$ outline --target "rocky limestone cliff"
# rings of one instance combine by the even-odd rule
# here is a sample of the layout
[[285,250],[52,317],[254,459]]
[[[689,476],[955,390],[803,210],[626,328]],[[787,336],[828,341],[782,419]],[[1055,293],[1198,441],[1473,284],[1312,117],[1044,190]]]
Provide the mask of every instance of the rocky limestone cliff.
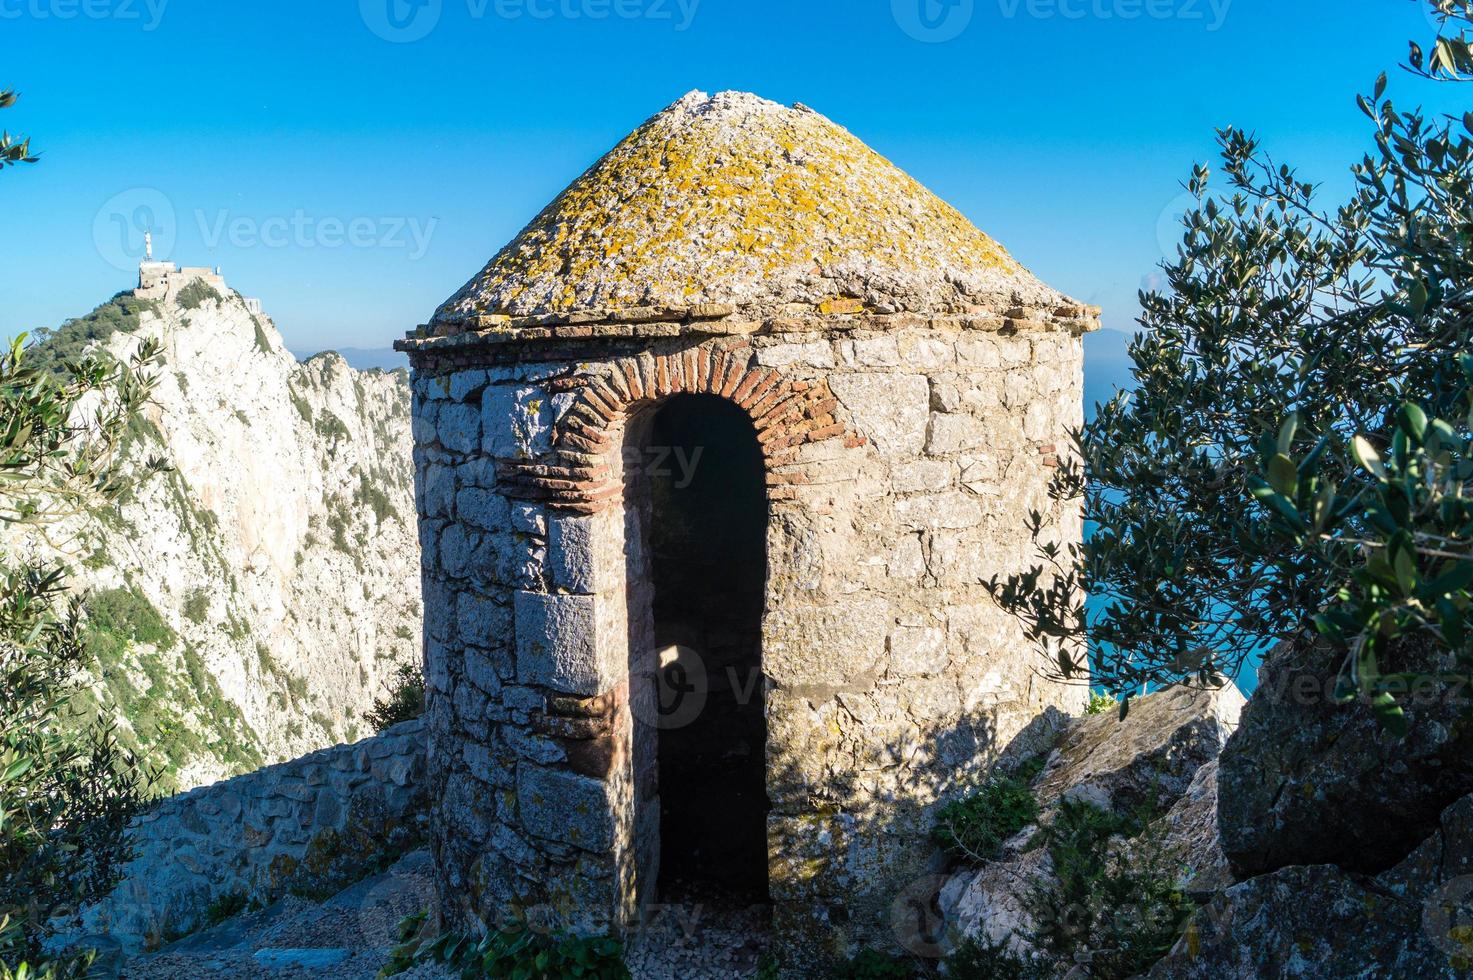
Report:
[[98,344],[124,358],[146,337],[158,338],[164,351],[154,403],[134,431],[127,451],[135,458],[162,455],[174,468],[89,524],[81,553],[72,555],[76,585],[87,592],[95,684],[85,706],[121,716],[120,737],[165,770],[161,789],[184,789],[372,733],[363,718],[400,664],[417,656],[420,621],[418,542],[415,534],[407,374],[354,370],[331,352],[299,364],[268,317],[206,269],[172,273],[50,333],[36,356],[57,360]]

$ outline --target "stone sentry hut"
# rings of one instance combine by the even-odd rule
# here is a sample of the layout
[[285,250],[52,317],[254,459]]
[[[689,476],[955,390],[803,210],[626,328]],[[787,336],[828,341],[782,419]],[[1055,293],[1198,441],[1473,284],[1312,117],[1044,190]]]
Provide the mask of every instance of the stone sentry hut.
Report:
[[579,930],[628,930],[657,902],[770,901],[778,939],[840,954],[862,944],[890,945],[907,889],[935,868],[928,836],[935,804],[979,773],[1011,738],[1049,708],[1080,709],[1085,691],[1045,682],[1019,625],[992,601],[983,583],[1022,568],[1034,557],[1027,516],[1038,509],[1053,540],[1079,540],[1079,513],[1050,499],[1046,489],[1082,407],[1082,333],[1096,328],[1098,313],[1045,286],[958,213],[845,130],[802,105],[786,108],[750,95],[692,93],[647,122],[581,176],[409,339],[421,532],[434,833],[445,910],[452,922],[493,921],[512,908]]

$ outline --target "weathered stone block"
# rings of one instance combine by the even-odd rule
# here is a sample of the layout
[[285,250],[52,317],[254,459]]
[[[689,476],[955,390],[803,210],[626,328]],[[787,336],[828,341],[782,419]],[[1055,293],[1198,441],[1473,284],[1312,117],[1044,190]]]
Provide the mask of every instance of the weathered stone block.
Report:
[[552,519],[549,528],[547,569],[551,585],[558,589],[581,594],[591,594],[596,590],[595,575],[593,517],[563,516]]
[[454,469],[460,486],[471,486],[490,489],[497,487],[497,480],[494,460],[488,457],[479,455],[462,460]]
[[830,389],[852,418],[859,431],[869,439],[883,455],[918,454],[924,445],[930,405],[930,388],[926,377],[916,374],[836,374],[829,377]]
[[445,643],[430,639],[425,645],[426,654],[425,659],[426,685],[438,691],[448,693],[451,686],[451,681],[448,662],[448,651]]
[[460,402],[467,402],[477,400],[488,383],[488,373],[484,370],[458,371],[449,377],[447,393],[451,401]]
[[852,367],[894,367],[900,365],[901,359],[896,338],[888,335],[879,337],[841,341],[839,345],[840,356],[844,365]]
[[600,644],[600,639],[613,639],[599,628],[600,603],[608,601],[593,596],[549,595],[520,591],[516,593],[515,610],[518,680],[525,684],[537,684],[563,693],[593,696],[608,690],[617,684],[623,672],[618,669],[617,652],[607,649],[609,643]]
[[938,371],[953,365],[956,360],[955,345],[949,337],[927,330],[906,331],[899,339],[901,354],[905,364],[912,369],[922,369],[928,371]]
[[590,516],[556,515],[549,518],[546,569],[550,586],[557,590],[580,594],[593,594],[602,588],[625,581],[624,531],[622,516],[617,510],[609,510]]
[[560,762],[566,760],[566,751],[553,740],[528,733],[516,728],[508,726],[501,729],[501,736],[509,748],[520,757],[542,765]]
[[510,524],[511,505],[509,501],[499,493],[477,487],[466,487],[459,490],[455,498],[456,512],[458,519],[478,528],[490,530],[505,530]]
[[452,523],[446,527],[440,539],[439,547],[440,563],[445,572],[456,578],[466,577],[474,568],[476,551],[481,542],[481,535],[473,529],[458,523]]
[[424,610],[424,629],[429,637],[442,642],[450,640],[450,629],[454,621],[455,592],[447,588],[436,588],[426,591],[423,598]]
[[768,612],[763,669],[778,683],[814,700],[826,700],[833,692],[863,681],[866,687],[884,660],[889,624],[889,606],[884,600],[852,598],[845,602],[819,606],[790,603]]
[[466,592],[460,594],[457,603],[457,615],[458,635],[461,642],[481,647],[492,647],[512,642],[512,613],[510,609],[482,596]]
[[572,845],[593,852],[605,851],[612,846],[614,812],[609,786],[601,781],[567,772],[522,764],[518,771],[517,803],[523,829],[535,836]]
[[494,787],[508,789],[514,786],[514,768],[510,761],[502,758],[485,745],[477,742],[467,741],[462,745],[462,755],[468,769],[476,778]]
[[413,410],[411,423],[412,435],[417,444],[425,444],[437,441],[438,403],[434,402],[417,402]]
[[953,530],[974,527],[981,523],[984,515],[981,504],[971,495],[959,491],[919,496],[895,501],[895,518],[904,526],[914,528],[949,529]]
[[955,463],[942,460],[916,460],[905,462],[898,462],[891,468],[891,485],[893,490],[898,493],[945,490],[952,485],[956,471]]
[[549,396],[542,388],[534,386],[493,385],[483,394],[482,415],[484,422],[483,450],[495,457],[508,459],[535,458],[550,451],[553,414]]
[[984,420],[968,413],[940,414],[931,415],[925,451],[935,455],[986,449],[990,443],[990,428]]
[[417,488],[420,494],[420,508],[423,515],[433,518],[449,518],[452,513],[455,489],[454,469],[442,464],[430,463],[424,467]]
[[437,423],[440,444],[446,449],[454,453],[468,454],[476,452],[480,448],[481,438],[481,416],[476,407],[462,404],[446,403],[440,407]]
[[756,364],[765,367],[786,367],[797,365],[828,368],[834,366],[834,356],[832,346],[826,341],[814,341],[809,343],[793,344],[778,344],[758,349],[755,354]]
[[890,637],[891,670],[902,676],[929,674],[937,673],[945,668],[949,660],[944,630],[934,626],[902,626],[896,628]]
[[516,504],[511,507],[511,527],[519,533],[541,537],[547,533],[546,522],[546,514],[544,508],[530,504]]

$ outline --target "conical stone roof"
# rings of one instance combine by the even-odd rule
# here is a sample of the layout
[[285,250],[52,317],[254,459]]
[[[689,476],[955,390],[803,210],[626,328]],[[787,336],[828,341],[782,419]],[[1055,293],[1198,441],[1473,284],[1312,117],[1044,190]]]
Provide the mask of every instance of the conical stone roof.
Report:
[[772,314],[792,304],[824,305],[840,298],[858,299],[872,312],[953,312],[1008,306],[1050,306],[1072,302],[1043,284],[965,217],[839,125],[803,106],[787,107],[744,93],[691,93],[641,126],[568,187],[434,315],[441,327],[482,315],[534,316],[595,313],[641,307],[687,308],[722,303],[749,314]]

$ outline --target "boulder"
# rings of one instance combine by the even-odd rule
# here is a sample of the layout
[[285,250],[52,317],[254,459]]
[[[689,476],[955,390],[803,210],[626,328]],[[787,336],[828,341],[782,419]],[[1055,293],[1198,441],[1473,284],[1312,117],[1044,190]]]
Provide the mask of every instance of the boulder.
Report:
[[1395,867],[1378,877],[1378,884],[1400,898],[1419,904],[1422,911],[1422,929],[1430,940],[1461,966],[1473,967],[1473,795],[1460,800],[1442,814],[1437,831]]
[[970,868],[947,879],[938,898],[946,926],[942,948],[950,950],[963,938],[984,939],[990,943],[1007,942],[1014,951],[1031,951],[1033,947],[1025,938],[1035,926],[1028,909],[1027,898],[1032,890],[1051,874],[1051,863],[1046,850],[1039,848],[986,864],[979,869]]
[[[1410,733],[1400,740],[1382,728],[1364,704],[1336,705],[1331,695],[1342,656],[1321,643],[1307,640],[1278,647],[1260,670],[1258,690],[1243,711],[1240,726],[1222,753],[1218,778],[1220,785],[1219,827],[1224,850],[1238,880],[1293,865],[1330,864],[1365,873],[1380,873],[1397,863],[1436,829],[1441,811],[1473,789],[1473,728],[1462,689],[1436,684],[1418,685],[1404,700]],[[1405,645],[1383,669],[1427,673],[1448,668],[1437,651]]]
[[1069,730],[1033,787],[1041,807],[1046,808],[1065,797],[1083,800],[1120,813],[1168,809],[1185,793],[1200,768],[1216,759],[1236,727],[1245,702],[1237,688],[1230,684],[1214,690],[1180,685],[1134,700],[1123,723],[1115,711],[1082,718]]
[[1438,830],[1394,867],[1377,879],[1397,893],[1416,900],[1425,899],[1431,892],[1447,883],[1473,874],[1473,795],[1460,800],[1444,811],[1440,818]]
[[1239,980],[1256,977],[1293,977],[1302,980],[1341,980],[1345,978],[1416,977],[1420,980],[1461,976],[1446,953],[1422,929],[1422,906],[1395,896],[1374,881],[1327,865],[1287,868],[1231,886],[1192,918],[1182,939],[1147,975],[1152,980]]
[[1185,792],[1152,830],[1163,856],[1178,868],[1178,884],[1190,896],[1203,901],[1234,882],[1217,831],[1218,786],[1218,762],[1214,760],[1200,768]]
[[[1216,844],[1215,821],[1216,794],[1215,759],[1230,736],[1245,699],[1230,685],[1219,689],[1176,687],[1136,700],[1123,723],[1116,712],[1076,719],[1066,730],[1032,787],[1040,806],[1040,823],[1049,823],[1062,799],[1081,800],[1123,814],[1167,811],[1158,826],[1161,845],[1190,879],[1201,873],[1216,881],[1224,864]],[[946,923],[947,949],[968,936],[1008,942],[1018,952],[1031,948],[1024,938],[1034,927],[1027,909],[1029,893],[1052,874],[1046,850],[1033,845],[1037,827],[1027,828],[1003,845],[1001,858],[980,868],[969,867],[948,878],[938,899]]]

